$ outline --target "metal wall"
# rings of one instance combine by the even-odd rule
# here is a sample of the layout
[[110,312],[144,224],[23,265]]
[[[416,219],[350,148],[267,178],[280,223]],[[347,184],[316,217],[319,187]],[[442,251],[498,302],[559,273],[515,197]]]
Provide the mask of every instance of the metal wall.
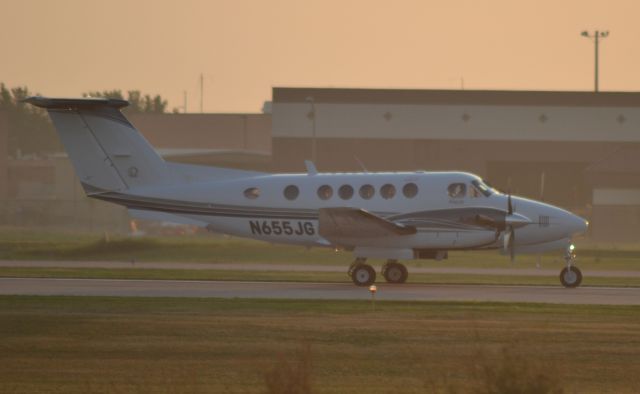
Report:
[[[273,171],[304,171],[303,161],[312,158],[312,139],[316,141],[316,164],[320,171],[361,171],[360,162],[370,171],[417,170],[457,170],[473,172],[485,178],[500,189],[547,202],[569,209],[590,219],[596,237],[615,237],[620,233],[635,241],[640,241],[640,225],[617,213],[621,209],[633,218],[633,205],[616,209],[593,205],[593,190],[604,185],[621,189],[640,188],[640,93],[618,92],[597,93],[583,92],[440,91],[418,90],[338,89],[274,88],[272,111],[273,137]],[[618,228],[615,217],[627,224]]]

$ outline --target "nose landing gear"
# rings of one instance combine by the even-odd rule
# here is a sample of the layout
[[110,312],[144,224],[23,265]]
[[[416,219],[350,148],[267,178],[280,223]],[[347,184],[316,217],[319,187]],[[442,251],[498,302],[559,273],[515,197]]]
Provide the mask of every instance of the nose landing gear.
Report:
[[561,271],[560,276],[560,281],[563,286],[567,288],[574,288],[578,287],[581,283],[582,279],[582,274],[580,270],[573,265],[576,258],[575,249],[574,245],[570,245],[567,249],[565,253],[565,257],[566,267]]

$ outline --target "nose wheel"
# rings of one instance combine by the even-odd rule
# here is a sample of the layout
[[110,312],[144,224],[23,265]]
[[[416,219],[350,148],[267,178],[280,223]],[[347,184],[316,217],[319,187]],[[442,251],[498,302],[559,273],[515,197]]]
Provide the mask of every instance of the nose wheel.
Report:
[[572,264],[576,263],[575,262],[576,257],[574,245],[570,245],[567,249],[565,253],[565,260],[567,266],[561,271],[560,276],[560,281],[563,286],[567,288],[576,288],[581,284],[582,280],[582,274],[580,270]]

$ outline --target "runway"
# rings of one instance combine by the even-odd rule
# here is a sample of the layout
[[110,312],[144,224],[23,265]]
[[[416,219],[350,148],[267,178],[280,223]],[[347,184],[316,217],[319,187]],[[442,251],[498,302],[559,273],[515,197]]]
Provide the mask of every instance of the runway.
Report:
[[[367,288],[357,287],[350,283],[249,282],[214,281],[148,280],[98,279],[11,278],[0,278],[0,295],[92,296],[174,297],[193,297],[289,299],[350,300],[369,300],[371,296]],[[477,285],[437,285],[415,284],[394,285],[383,283],[377,285],[376,300],[513,302],[568,304],[633,305],[640,305],[640,288],[622,288],[582,287],[575,289],[566,289],[559,286],[499,286]]]
[[[149,262],[97,261],[35,261],[13,260],[0,260],[0,268],[17,267],[26,268],[75,268],[135,269],[180,270],[205,270],[238,271],[291,272],[332,272],[345,273],[348,267],[340,265],[298,264],[248,263],[199,263],[177,262]],[[512,276],[545,277],[557,277],[563,266],[559,265],[552,268],[522,268],[518,267],[494,268],[446,267],[419,267],[409,266],[410,274],[452,274],[475,275]],[[640,271],[620,270],[588,270],[582,269],[584,277],[636,278],[640,277]],[[380,267],[375,265],[376,272],[380,272]]]

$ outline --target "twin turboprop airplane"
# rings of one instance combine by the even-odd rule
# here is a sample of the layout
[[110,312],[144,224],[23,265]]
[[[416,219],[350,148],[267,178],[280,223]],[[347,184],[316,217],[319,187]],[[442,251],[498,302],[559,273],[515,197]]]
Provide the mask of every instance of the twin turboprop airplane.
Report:
[[514,258],[516,253],[536,253],[564,249],[566,264],[559,277],[564,287],[576,287],[581,283],[582,273],[573,264],[575,256],[571,240],[572,236],[585,232],[588,224],[584,219],[555,206],[498,192],[476,175],[458,172],[318,173],[312,163],[307,162],[307,174],[274,174],[165,162],[120,111],[129,102],[113,99],[71,99],[31,97],[24,101],[47,110],[73,164],[87,196],[126,206],[135,215],[151,211],[169,221],[202,225],[212,231],[277,243],[338,248],[353,252],[355,260],[348,270],[355,285],[367,286],[375,282],[376,272],[366,261],[368,257],[386,259],[381,273],[389,283],[404,283],[408,275],[406,267],[397,261],[412,259],[445,259],[448,250],[498,249]]

